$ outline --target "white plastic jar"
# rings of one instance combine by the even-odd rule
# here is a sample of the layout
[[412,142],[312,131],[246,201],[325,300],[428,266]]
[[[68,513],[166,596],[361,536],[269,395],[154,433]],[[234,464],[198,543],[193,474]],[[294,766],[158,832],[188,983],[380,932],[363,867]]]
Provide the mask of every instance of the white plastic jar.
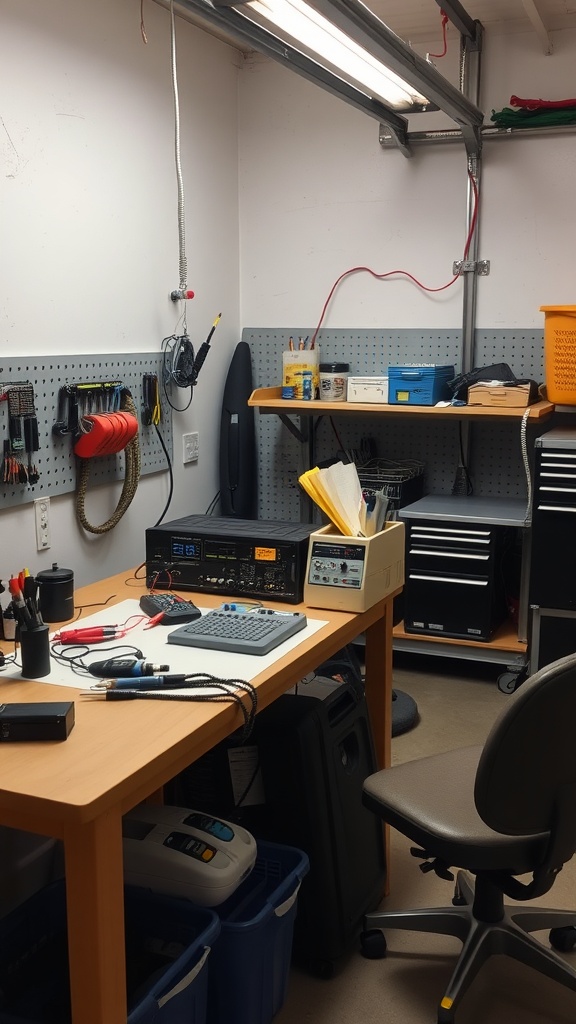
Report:
[[347,393],[347,378],[349,370],[349,364],[342,362],[321,362],[319,366],[320,396],[320,400],[334,402],[346,401]]

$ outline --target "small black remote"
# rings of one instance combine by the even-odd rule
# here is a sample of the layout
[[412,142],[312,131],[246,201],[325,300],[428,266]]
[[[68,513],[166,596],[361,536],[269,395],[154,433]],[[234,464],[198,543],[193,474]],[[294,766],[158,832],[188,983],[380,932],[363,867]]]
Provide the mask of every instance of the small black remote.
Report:
[[191,602],[183,599],[171,593],[153,593],[140,596],[139,602],[141,610],[151,618],[163,612],[163,618],[159,621],[171,625],[189,622],[202,616],[200,610]]

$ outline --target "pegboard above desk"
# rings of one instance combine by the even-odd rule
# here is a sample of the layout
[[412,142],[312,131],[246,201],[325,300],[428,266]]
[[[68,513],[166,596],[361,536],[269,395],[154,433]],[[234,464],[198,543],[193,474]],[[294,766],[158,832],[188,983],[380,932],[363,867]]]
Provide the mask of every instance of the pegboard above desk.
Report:
[[[38,471],[38,482],[8,482],[0,479],[0,508],[32,502],[38,496],[54,496],[72,492],[76,489],[76,457],[73,451],[74,435],[70,433],[60,435],[52,430],[59,418],[60,390],[74,384],[116,381],[130,392],[136,409],[139,427],[138,433],[141,457],[141,471],[142,475],[167,470],[167,460],[155,426],[143,424],[143,376],[154,373],[158,378],[162,401],[162,354],[157,352],[142,353],[121,353],[71,356],[29,356],[0,360],[0,394],[11,384],[29,384],[33,386],[35,414],[38,428],[38,449],[32,456]],[[95,457],[91,469],[91,484],[96,486],[124,479],[124,453]],[[166,448],[172,459],[172,425],[171,410],[164,401],[159,429]],[[0,422],[3,442],[9,438],[7,401],[0,404]]]

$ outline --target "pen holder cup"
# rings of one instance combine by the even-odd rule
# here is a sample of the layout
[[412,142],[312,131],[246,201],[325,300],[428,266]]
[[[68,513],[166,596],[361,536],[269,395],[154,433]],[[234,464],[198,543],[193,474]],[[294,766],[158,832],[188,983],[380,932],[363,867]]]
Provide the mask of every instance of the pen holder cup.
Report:
[[28,629],[21,625],[19,637],[22,669],[22,678],[35,679],[48,675],[50,671],[49,625],[43,624],[34,629]]
[[283,351],[283,386],[294,387],[294,399],[301,400],[312,400],[318,397],[319,389],[319,349],[307,349],[295,351]]

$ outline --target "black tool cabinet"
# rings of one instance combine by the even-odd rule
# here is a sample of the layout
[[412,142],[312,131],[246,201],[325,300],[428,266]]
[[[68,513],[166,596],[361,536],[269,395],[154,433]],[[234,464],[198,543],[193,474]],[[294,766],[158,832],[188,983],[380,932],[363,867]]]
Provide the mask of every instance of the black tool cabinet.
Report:
[[[432,635],[488,642],[508,615],[506,591],[506,559],[514,545],[514,530],[510,527],[488,523],[467,523],[443,519],[441,509],[434,519],[410,518],[411,510],[427,506],[425,501],[399,511],[402,519],[406,511],[406,554],[404,600],[404,628],[407,633]],[[448,513],[455,507],[453,502],[448,498],[444,504]]]
[[549,431],[536,439],[529,591],[531,611],[531,672],[576,651],[576,428],[560,427]]

